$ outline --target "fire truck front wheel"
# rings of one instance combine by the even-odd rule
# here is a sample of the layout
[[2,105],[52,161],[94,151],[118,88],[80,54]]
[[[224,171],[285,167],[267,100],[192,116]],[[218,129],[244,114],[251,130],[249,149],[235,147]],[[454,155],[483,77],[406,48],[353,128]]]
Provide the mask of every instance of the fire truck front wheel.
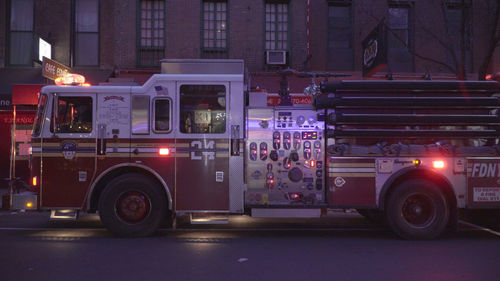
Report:
[[116,178],[108,183],[99,200],[99,214],[102,222],[107,229],[118,236],[131,237],[147,236],[156,231],[164,220],[167,212],[167,201],[164,193],[155,181],[146,176],[139,174],[126,174]]
[[399,236],[406,239],[432,239],[438,237],[444,231],[449,219],[449,210],[446,199],[438,186],[432,182],[420,179],[413,179],[404,182],[394,188],[389,196],[386,211],[387,221],[392,230]]

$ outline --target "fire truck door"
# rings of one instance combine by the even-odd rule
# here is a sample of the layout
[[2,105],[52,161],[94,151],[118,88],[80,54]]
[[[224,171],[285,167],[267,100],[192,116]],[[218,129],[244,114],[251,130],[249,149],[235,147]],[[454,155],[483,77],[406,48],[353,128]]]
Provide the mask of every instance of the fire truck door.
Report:
[[96,94],[78,93],[59,93],[54,95],[52,106],[50,110],[50,130],[45,129],[42,145],[41,207],[77,208],[81,208],[94,173],[96,154],[96,137],[97,133],[96,120]]
[[176,124],[176,190],[175,195],[176,209],[186,211],[229,211],[229,178],[230,128],[228,119],[229,91],[229,83],[183,83],[177,82],[177,94],[178,108],[175,120]]

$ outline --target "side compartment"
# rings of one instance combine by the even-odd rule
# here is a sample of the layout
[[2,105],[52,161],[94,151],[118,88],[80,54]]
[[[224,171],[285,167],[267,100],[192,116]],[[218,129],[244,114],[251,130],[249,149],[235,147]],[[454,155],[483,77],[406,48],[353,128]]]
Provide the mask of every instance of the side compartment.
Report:
[[351,208],[362,207],[376,207],[376,179],[375,158],[361,158],[329,157],[327,169],[328,173],[328,202],[330,206],[337,207],[347,207]]
[[500,208],[500,159],[496,158],[467,158],[467,204],[468,208]]

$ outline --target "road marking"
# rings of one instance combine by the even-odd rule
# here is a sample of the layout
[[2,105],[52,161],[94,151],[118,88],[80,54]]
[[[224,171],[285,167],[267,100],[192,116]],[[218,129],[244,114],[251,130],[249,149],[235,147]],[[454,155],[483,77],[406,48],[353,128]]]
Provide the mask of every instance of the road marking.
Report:
[[[229,231],[233,232],[244,231],[384,231],[389,230],[384,228],[239,228],[216,228],[212,229],[194,228],[186,228],[168,229],[164,229],[160,228],[159,231],[173,232],[204,231],[214,232],[221,231]],[[13,231],[17,230],[30,231],[68,231],[72,230],[77,231],[97,231],[95,230],[104,231],[108,231],[104,228],[33,228],[11,227],[0,227],[0,231]]]
[[469,226],[489,233],[500,237],[500,232],[495,231],[491,229],[476,225],[465,221],[459,220],[459,223],[461,223],[467,226]]
[[159,229],[161,230],[170,232],[181,231],[185,232],[190,231],[211,231],[209,232],[224,231],[234,232],[243,231],[300,231],[389,231],[388,229],[380,228],[244,228],[240,229],[228,228],[224,228],[216,229],[218,228],[211,229],[189,228],[178,228],[174,230],[170,229]]
[[77,231],[86,230],[93,230],[91,231],[98,230],[106,230],[103,228],[32,228],[12,227],[0,227],[0,230],[8,230],[6,231],[15,230],[34,231],[52,231],[50,230],[59,231],[63,231],[73,230]]

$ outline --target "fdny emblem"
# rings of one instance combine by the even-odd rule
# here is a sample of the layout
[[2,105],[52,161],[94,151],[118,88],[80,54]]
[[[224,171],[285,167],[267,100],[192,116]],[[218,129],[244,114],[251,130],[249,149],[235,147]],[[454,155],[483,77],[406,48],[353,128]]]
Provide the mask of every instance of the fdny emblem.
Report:
[[76,147],[77,147],[76,143],[72,142],[63,142],[61,145],[62,152],[64,156],[64,158],[69,160],[73,159],[76,153]]
[[335,186],[340,187],[341,187],[347,182],[341,177],[336,177],[334,181]]

